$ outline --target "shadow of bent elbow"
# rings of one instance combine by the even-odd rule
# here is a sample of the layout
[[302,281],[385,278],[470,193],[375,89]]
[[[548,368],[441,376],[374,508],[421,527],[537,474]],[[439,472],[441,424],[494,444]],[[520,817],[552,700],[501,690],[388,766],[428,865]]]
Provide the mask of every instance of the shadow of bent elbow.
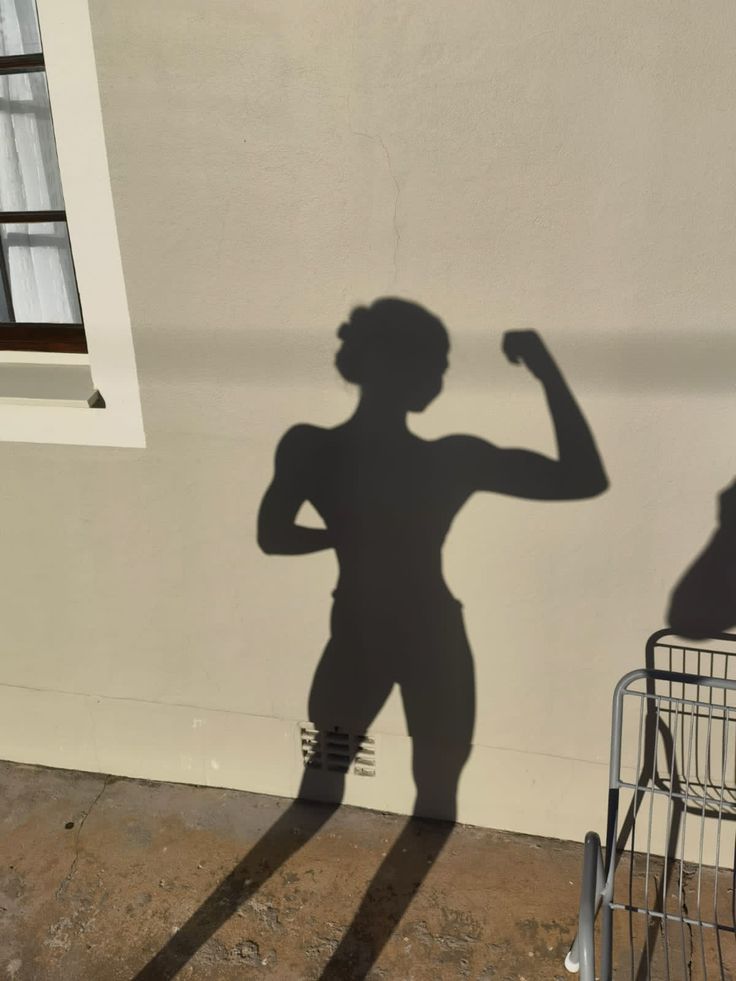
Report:
[[593,498],[601,495],[607,491],[610,487],[610,481],[608,477],[604,472],[599,477],[591,483],[591,485],[587,488],[587,492],[583,496],[586,498]]
[[259,548],[264,554],[269,555],[278,554],[278,548],[276,543],[272,536],[260,529],[259,530],[257,536],[257,543]]
[[606,473],[602,472],[591,479],[591,477],[578,478],[568,484],[566,488],[567,493],[563,495],[565,500],[582,500],[591,499],[599,496],[606,492],[611,485]]

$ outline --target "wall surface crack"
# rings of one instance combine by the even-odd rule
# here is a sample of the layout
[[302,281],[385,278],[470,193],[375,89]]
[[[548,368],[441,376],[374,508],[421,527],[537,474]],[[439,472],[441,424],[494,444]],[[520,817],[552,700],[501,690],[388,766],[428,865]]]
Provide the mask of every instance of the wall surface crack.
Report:
[[401,242],[401,235],[398,222],[398,213],[401,188],[394,170],[390,153],[383,137],[379,134],[373,134],[357,130],[352,125],[350,100],[348,97],[348,128],[352,134],[374,142],[381,146],[386,161],[388,172],[394,187],[394,195],[392,219],[393,241],[393,256],[392,260],[393,272],[391,286],[395,285],[398,275],[398,255]]

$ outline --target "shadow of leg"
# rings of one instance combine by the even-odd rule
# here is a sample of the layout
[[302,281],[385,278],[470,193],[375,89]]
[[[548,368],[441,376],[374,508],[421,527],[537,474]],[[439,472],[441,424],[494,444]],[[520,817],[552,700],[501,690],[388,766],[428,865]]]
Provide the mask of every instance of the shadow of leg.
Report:
[[392,935],[450,836],[455,825],[457,787],[461,771],[470,753],[469,745],[440,746],[427,740],[414,740],[413,773],[417,791],[415,813],[441,816],[450,820],[414,817],[410,818],[373,878],[346,934],[323,971],[320,981],[358,981],[366,977]]
[[454,823],[410,818],[373,878],[349,928],[321,975],[321,981],[355,981],[365,978],[399,923],[454,828]]
[[[133,981],[167,981],[175,976],[197,952],[237,910],[243,903],[256,893],[283,864],[320,831],[339,806],[339,801],[334,803],[310,803],[308,798],[320,796],[312,792],[311,775],[307,772],[300,788],[300,798],[293,803],[156,955],[143,968],[135,977]],[[340,797],[341,785],[337,790],[336,797]]]

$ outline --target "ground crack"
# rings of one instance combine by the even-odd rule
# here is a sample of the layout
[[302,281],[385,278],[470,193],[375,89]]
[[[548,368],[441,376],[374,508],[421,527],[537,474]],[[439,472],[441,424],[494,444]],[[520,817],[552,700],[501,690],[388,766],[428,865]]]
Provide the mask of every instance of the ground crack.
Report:
[[86,821],[102,797],[109,783],[110,777],[109,775],[104,778],[102,786],[86,810],[82,812],[82,816],[77,829],[75,843],[75,853],[69,871],[60,884],[55,893],[57,900],[61,899],[74,876],[79,862],[81,834]]
[[[685,923],[689,944],[689,949],[687,957],[686,974],[688,981],[692,978],[692,970],[694,954],[694,946],[693,927],[692,923]],[[690,880],[694,875],[691,873],[686,873],[683,887],[682,904],[682,912],[686,920],[689,916],[687,902],[685,896],[685,891]]]

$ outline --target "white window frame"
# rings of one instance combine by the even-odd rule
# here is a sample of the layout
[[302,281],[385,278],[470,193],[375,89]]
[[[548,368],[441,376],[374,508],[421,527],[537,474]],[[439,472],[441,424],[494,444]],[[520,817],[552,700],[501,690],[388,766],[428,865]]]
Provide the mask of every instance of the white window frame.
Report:
[[[62,186],[94,386],[104,397],[105,408],[91,408],[77,402],[66,405],[38,399],[16,400],[0,398],[0,439],[6,441],[128,447],[146,447],[134,350],[110,181],[88,0],[37,0],[39,19]],[[80,364],[80,356],[0,352],[0,362],[35,364]]]

